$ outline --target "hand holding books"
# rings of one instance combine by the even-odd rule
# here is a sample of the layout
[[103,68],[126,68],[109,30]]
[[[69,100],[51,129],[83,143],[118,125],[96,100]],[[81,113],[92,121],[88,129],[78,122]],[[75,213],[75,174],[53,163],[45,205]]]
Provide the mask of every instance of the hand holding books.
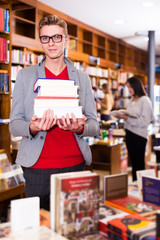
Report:
[[31,119],[30,124],[30,130],[33,134],[39,131],[46,131],[50,129],[57,124],[61,129],[65,130],[69,130],[76,133],[77,132],[79,132],[83,130],[83,126],[85,123],[87,119],[87,117],[83,115],[82,114],[82,118],[76,118],[74,114],[72,112],[71,114],[72,118],[69,117],[69,114],[67,114],[65,118],[65,116],[62,116],[62,119],[58,119],[56,115],[54,117],[54,113],[53,110],[49,109],[45,111],[42,118],[41,119],[37,118],[38,117],[34,115]]
[[72,119],[69,118],[69,114],[66,115],[66,119],[63,115],[62,118],[63,119],[58,119],[57,121],[57,125],[64,130],[69,130],[73,132],[81,132],[83,129],[83,127],[87,119],[88,118],[84,115],[81,116],[84,118],[78,119],[77,119],[73,113],[71,113]]

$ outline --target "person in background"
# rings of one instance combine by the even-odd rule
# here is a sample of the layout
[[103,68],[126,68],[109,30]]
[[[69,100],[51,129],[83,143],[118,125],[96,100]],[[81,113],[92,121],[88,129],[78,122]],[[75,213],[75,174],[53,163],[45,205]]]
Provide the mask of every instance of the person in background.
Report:
[[110,115],[109,115],[111,110],[112,110],[114,103],[114,99],[112,94],[110,90],[109,89],[108,83],[104,83],[103,85],[102,83],[102,90],[104,94],[104,98],[101,100],[99,102],[101,106],[100,112],[101,116],[101,120],[108,121],[110,119]]
[[151,102],[149,98],[146,94],[144,87],[140,80],[137,77],[133,76],[127,80],[126,84],[132,97],[127,107],[127,114],[117,115],[119,117],[123,118],[125,121],[124,126],[126,133],[126,144],[128,152],[128,154],[130,158],[132,166],[132,177],[133,181],[136,181],[137,179],[136,175],[136,171],[145,169],[145,150],[147,141],[148,131],[148,127],[150,123],[154,122],[154,117]]
[[[64,56],[64,51],[69,43],[69,39],[66,22],[55,15],[50,15],[41,19],[39,23],[39,36],[40,42],[45,54],[44,58],[39,64],[20,70],[17,76],[12,102],[12,107],[10,117],[10,131],[13,136],[22,136],[22,140],[20,144],[16,160],[17,163],[25,167],[24,173],[25,183],[25,193],[27,197],[40,196],[40,207],[49,210],[50,175],[53,174],[76,171],[81,171],[85,169],[85,164],[90,165],[92,160],[90,148],[83,137],[88,136],[94,136],[98,134],[99,130],[99,125],[97,121],[97,116],[96,109],[89,78],[87,74],[76,69],[73,65],[71,61]],[[71,120],[68,114],[59,120],[53,111],[49,109],[45,111],[43,117],[40,119],[33,115],[34,105],[34,100],[37,96],[37,93],[33,92],[33,86],[38,78],[69,79],[75,79],[75,84],[79,86],[79,100],[80,104],[83,108],[83,119],[76,119],[73,113]]]

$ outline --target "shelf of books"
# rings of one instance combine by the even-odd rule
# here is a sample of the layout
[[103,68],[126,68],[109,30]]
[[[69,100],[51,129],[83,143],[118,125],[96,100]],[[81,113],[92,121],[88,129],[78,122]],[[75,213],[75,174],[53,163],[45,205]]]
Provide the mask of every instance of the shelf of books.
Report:
[[0,149],[4,148],[9,158],[10,158],[10,141],[9,126],[7,121],[6,123],[6,119],[9,119],[10,109],[10,77],[11,65],[10,61],[11,47],[11,38],[10,17],[11,8],[10,5],[3,1],[0,1],[0,120],[1,118],[0,125]]

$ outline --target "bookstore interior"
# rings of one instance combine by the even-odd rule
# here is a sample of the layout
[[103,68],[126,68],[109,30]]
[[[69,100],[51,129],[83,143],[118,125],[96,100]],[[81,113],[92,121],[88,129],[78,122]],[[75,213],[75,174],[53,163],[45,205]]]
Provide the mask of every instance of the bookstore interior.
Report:
[[[37,0],[0,0],[0,239],[40,239],[69,239],[73,240],[80,239],[136,239],[160,239],[160,128],[159,124],[160,106],[160,75],[156,71],[154,89],[154,107],[153,111],[155,119],[154,124],[149,124],[145,155],[145,165],[144,169],[136,171],[137,181],[131,181],[132,169],[131,159],[128,154],[126,141],[125,120],[124,115],[130,118],[137,118],[125,110],[132,97],[126,83],[128,79],[134,76],[140,80],[148,93],[147,71],[148,57],[147,52],[128,44],[121,40],[92,27],[58,11]],[[92,163],[83,171],[50,175],[50,211],[40,208],[40,202],[39,197],[25,198],[25,180],[23,176],[23,168],[15,162],[22,136],[15,137],[10,134],[9,126],[13,92],[18,72],[22,69],[38,63],[43,59],[44,53],[40,44],[38,30],[38,24],[41,18],[52,14],[58,15],[67,22],[68,32],[70,39],[68,49],[65,49],[65,56],[71,60],[75,68],[88,74],[96,107],[100,131],[98,135],[94,137],[88,136],[84,137],[92,153]],[[78,87],[73,80],[50,81],[40,78],[34,83],[33,91],[39,93],[34,100],[34,112],[40,119],[45,111],[51,105],[59,118],[63,115],[74,113],[77,118],[82,118],[82,108],[79,104],[79,94]],[[109,114],[109,120],[101,120],[102,99],[106,96],[102,88],[106,83],[113,98],[112,108]]]

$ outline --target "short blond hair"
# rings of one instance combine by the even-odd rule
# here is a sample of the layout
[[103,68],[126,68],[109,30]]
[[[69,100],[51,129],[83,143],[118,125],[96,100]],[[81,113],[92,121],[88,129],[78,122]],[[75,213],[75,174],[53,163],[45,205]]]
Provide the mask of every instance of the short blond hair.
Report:
[[40,20],[39,25],[39,37],[40,35],[40,31],[43,26],[50,25],[57,25],[64,29],[64,32],[65,36],[69,36],[68,35],[67,23],[62,19],[56,15],[51,15],[44,17]]

